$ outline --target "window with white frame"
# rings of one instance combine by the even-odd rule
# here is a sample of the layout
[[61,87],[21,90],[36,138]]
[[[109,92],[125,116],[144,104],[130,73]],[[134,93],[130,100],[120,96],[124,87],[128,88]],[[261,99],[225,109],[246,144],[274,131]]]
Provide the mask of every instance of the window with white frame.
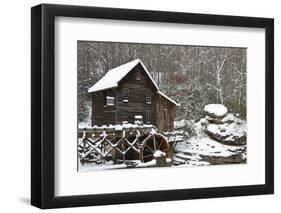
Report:
[[128,102],[129,90],[128,88],[123,88],[122,90],[123,102]]
[[151,93],[152,92],[148,91],[146,93],[146,102],[147,104],[151,104]]
[[106,105],[109,106],[114,106],[115,102],[115,97],[107,96],[106,97]]

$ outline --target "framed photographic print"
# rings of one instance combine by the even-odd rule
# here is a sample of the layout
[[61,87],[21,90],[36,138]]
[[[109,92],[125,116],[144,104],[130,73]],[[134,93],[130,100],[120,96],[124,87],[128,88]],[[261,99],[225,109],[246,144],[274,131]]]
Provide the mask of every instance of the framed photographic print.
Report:
[[50,208],[144,202],[266,194],[274,192],[274,20],[269,18],[261,18],[122,9],[76,6],[42,4],[31,8],[32,65],[31,70],[32,105],[31,176],[31,204],[41,208]]

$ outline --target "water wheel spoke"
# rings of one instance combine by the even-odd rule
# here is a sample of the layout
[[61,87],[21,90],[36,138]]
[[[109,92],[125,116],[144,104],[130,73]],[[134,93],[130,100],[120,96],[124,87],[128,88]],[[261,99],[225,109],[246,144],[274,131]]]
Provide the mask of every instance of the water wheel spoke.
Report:
[[143,142],[141,150],[141,157],[140,157],[142,162],[147,162],[153,159],[154,158],[153,155],[157,149],[158,150],[159,150],[167,154],[168,154],[169,150],[169,145],[164,137],[160,134],[153,134],[146,138]]
[[152,157],[154,156],[151,154],[143,156],[143,158],[147,158]]
[[160,149],[160,148],[163,142],[163,139],[161,139],[161,140],[158,147],[157,148],[159,151]]
[[146,142],[145,147],[146,147],[152,152],[150,153],[154,153],[154,151]]
[[155,134],[154,136],[153,134],[153,142],[154,150],[156,150],[157,149],[156,144]]
[[145,149],[144,152],[147,152],[153,154],[155,152],[153,150],[149,149]]

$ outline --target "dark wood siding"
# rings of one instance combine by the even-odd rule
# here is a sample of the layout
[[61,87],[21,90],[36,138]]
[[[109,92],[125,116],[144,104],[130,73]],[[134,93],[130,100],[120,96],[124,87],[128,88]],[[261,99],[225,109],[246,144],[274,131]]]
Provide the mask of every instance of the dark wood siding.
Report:
[[[146,117],[148,111],[151,115],[151,119],[150,123],[156,125],[156,109],[155,105],[156,91],[155,87],[151,81],[146,73],[140,65],[138,65],[119,83],[119,86],[116,90],[116,108],[117,108],[116,112],[117,120],[116,120],[119,124],[123,122],[122,114],[127,112],[128,118],[128,122],[134,123],[134,115],[142,115],[144,123],[148,123]],[[123,102],[123,88],[128,88],[128,102]],[[146,95],[149,91],[151,95],[151,102],[149,105],[146,101]]]
[[115,96],[115,91],[111,89],[107,90],[98,92],[92,94],[92,125],[99,125],[97,126],[103,125],[116,124],[116,100],[114,106],[108,106],[105,104],[105,100],[106,96],[116,97]]
[[[110,89],[98,92],[92,94],[92,125],[97,125],[122,124],[124,120],[130,123],[135,123],[135,115],[141,115],[143,118],[143,122],[155,125],[158,129],[159,132],[168,131],[173,130],[176,105],[157,93],[157,91],[151,80],[141,65],[139,64],[126,76],[119,82],[118,88]],[[105,96],[115,97],[115,102],[114,106],[105,106]],[[123,101],[123,91],[126,91],[128,99],[127,101]],[[150,94],[150,98],[147,98],[147,94]],[[146,100],[150,100],[149,104]],[[147,120],[148,117],[150,121]]]
[[174,127],[174,119],[176,107],[176,105],[168,100],[162,96],[158,94],[157,93],[156,100],[156,125],[157,127],[159,132],[168,131],[172,131]]

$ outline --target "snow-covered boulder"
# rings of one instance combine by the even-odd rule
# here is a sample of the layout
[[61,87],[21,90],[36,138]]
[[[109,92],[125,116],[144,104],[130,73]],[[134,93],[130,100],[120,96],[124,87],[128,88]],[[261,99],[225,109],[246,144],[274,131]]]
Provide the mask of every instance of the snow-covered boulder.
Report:
[[219,117],[213,118],[215,117],[211,117],[208,115],[206,115],[205,118],[209,123],[214,124],[223,124],[224,123],[223,119],[217,118]]
[[224,123],[230,123],[228,124],[235,122],[239,124],[242,124],[243,121],[237,117],[233,114],[232,113],[228,113],[223,119],[220,120]]
[[215,124],[211,124],[207,126],[206,132],[210,138],[211,138],[219,142],[225,143],[233,145],[242,145],[246,144],[246,138],[247,133],[246,128],[246,124],[244,123],[239,124],[239,123],[234,122],[232,123],[228,123],[217,125]]
[[224,105],[220,104],[209,104],[204,107],[204,112],[205,110],[206,115],[212,118],[216,118],[221,119],[226,115],[228,111],[226,107]]

